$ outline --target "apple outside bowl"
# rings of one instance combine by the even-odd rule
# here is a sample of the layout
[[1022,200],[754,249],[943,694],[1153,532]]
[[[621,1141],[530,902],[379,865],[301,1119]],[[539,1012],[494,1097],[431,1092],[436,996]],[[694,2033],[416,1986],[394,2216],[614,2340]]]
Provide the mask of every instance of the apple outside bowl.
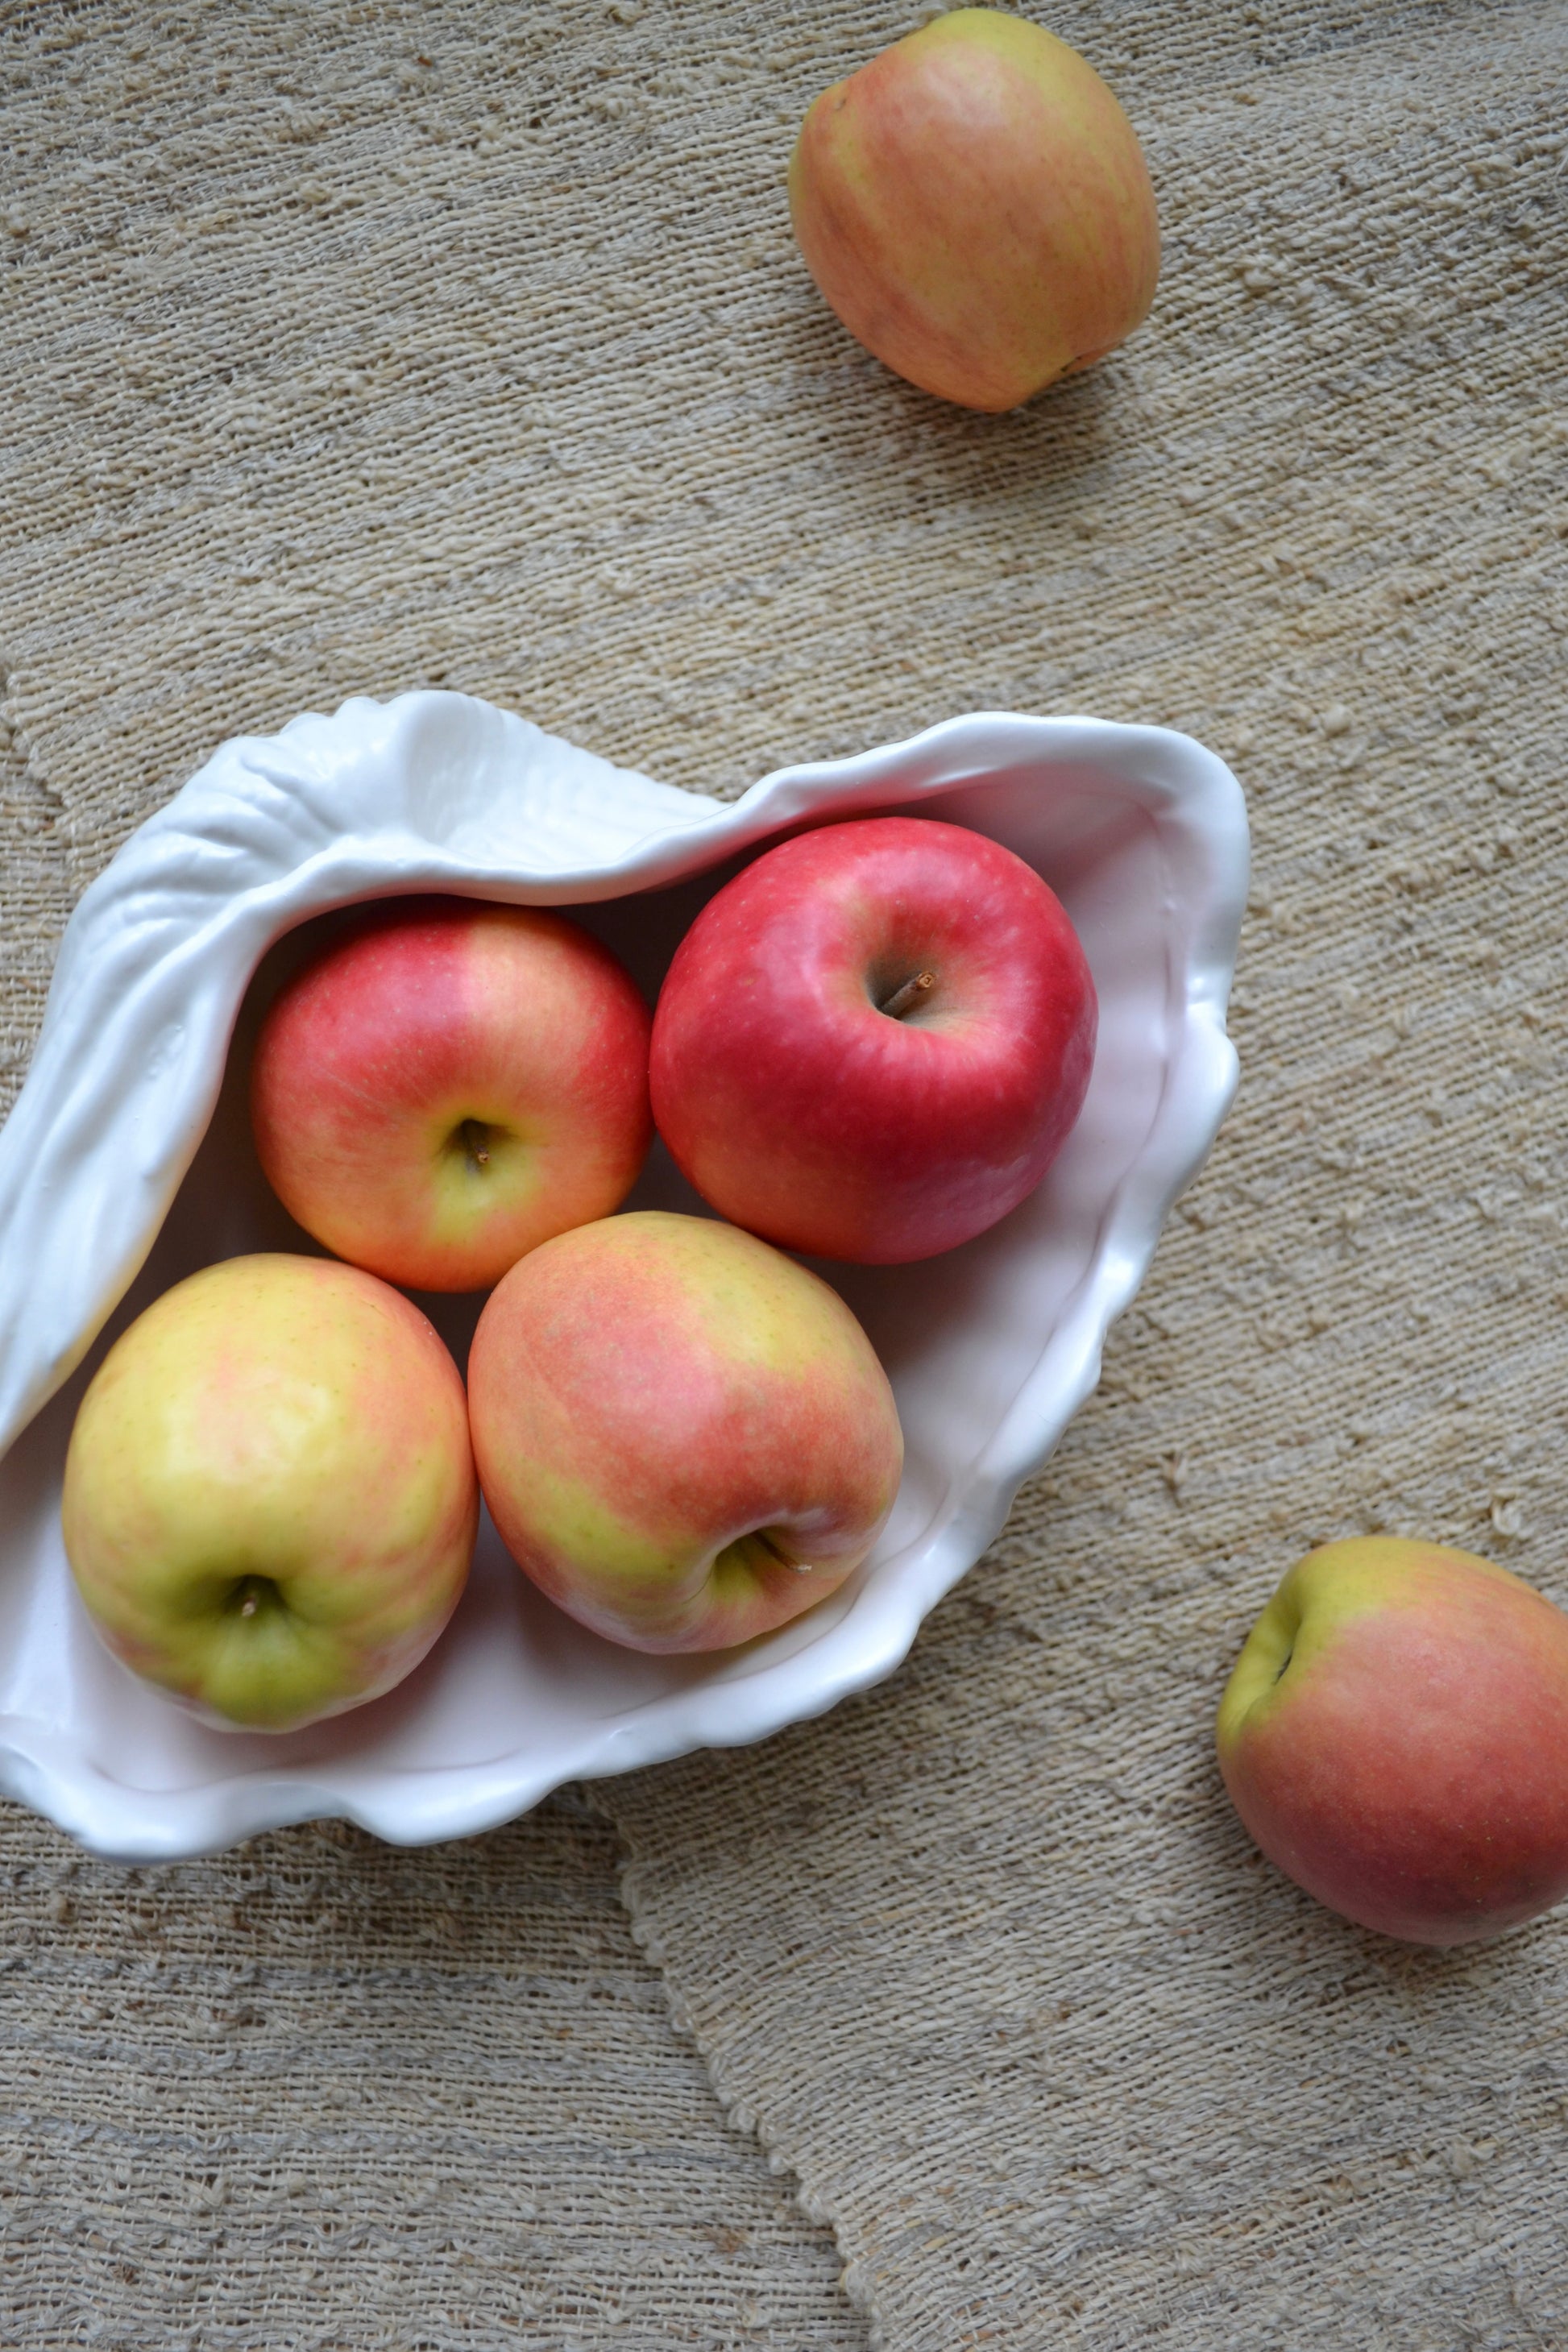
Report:
[[[130,1860],[194,1856],[282,1823],[331,1814],[406,1844],[472,1833],[526,1810],[560,1783],[763,1737],[889,1675],[927,1612],[977,1559],[1096,1381],[1106,1328],[1137,1290],[1171,1202],[1201,1165],[1235,1087],[1236,1058],[1223,1023],[1247,882],[1247,831],[1240,787],[1218,758],[1179,733],[1084,719],[978,714],[857,757],[778,771],[729,806],[616,767],[475,698],[428,690],[297,719],[275,737],[232,740],[130,842],[85,895],[66,932],[34,1062],[0,1146],[0,1786],[100,1853]],[[251,1150],[243,1079],[257,1017],[301,948],[296,926],[361,899],[428,889],[574,908],[652,993],[687,924],[740,859],[794,831],[851,814],[900,811],[976,827],[1026,858],[1061,897],[1081,936],[1100,995],[1098,1058],[1082,1117],[1040,1189],[989,1232],[946,1255],[903,1266],[821,1266],[864,1322],[891,1377],[907,1438],[906,1473],[892,1517],[866,1567],[817,1609],[736,1653],[657,1658],[612,1646],[560,1614],[515,1570],[486,1520],[464,1603],[434,1653],[399,1689],[364,1707],[289,1735],[213,1729],[136,1679],[101,1647],[74,1591],[60,1538],[60,1476],[76,1404],[109,1343],[153,1297],[203,1264],[256,1249],[313,1249],[269,1192]],[[658,1145],[628,1205],[702,1209]],[[421,1300],[462,1361],[479,1301],[425,1297]]]

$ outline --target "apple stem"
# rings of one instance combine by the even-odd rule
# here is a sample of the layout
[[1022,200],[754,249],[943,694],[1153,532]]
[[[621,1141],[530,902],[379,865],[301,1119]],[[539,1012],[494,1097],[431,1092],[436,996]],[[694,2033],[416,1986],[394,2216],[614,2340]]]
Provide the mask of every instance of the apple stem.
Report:
[[488,1129],[482,1121],[468,1118],[462,1122],[458,1132],[459,1140],[467,1157],[477,1169],[488,1166],[490,1157],[488,1143]]
[[921,1002],[936,983],[936,974],[929,970],[921,970],[903,982],[878,1008],[883,1014],[897,1021]]
[[797,1560],[787,1555],[765,1530],[758,1529],[754,1539],[779,1563],[801,1573],[814,1573],[813,1563]]
[[249,1619],[259,1613],[264,1599],[276,1596],[276,1589],[269,1579],[248,1575],[241,1580],[231,1599],[237,1601],[236,1614],[242,1619]]

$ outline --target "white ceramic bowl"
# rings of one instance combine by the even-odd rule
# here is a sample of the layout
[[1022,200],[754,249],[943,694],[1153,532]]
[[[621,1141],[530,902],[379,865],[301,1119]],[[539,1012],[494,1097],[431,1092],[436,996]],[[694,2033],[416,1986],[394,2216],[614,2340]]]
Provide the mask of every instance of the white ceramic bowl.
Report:
[[[1171,1202],[1201,1164],[1236,1083],[1223,1020],[1247,874],[1243,796],[1220,760],[1178,733],[1074,719],[972,716],[859,757],[779,771],[729,806],[624,772],[468,697],[425,692],[298,719],[275,737],[231,741],[132,840],[85,896],[67,931],[35,1060],[0,1147],[0,1783],[98,1851],[129,1859],[189,1855],[302,1817],[342,1814],[408,1843],[470,1832],[518,1813],[562,1781],[763,1736],[889,1674],[927,1612],[982,1553],[1097,1377],[1105,1328],[1134,1295]],[[306,919],[364,898],[423,888],[578,908],[652,992],[682,930],[741,853],[822,819],[870,809],[938,815],[1001,839],[1047,877],[1078,925],[1100,994],[1099,1055],[1083,1117],[1042,1188],[991,1232],[950,1255],[907,1267],[823,1267],[862,1318],[890,1371],[907,1435],[907,1472],[892,1520],[868,1567],[810,1615],[734,1654],[652,1659],[610,1646],[555,1612],[515,1571],[486,1523],[468,1596],[436,1652],[402,1688],[365,1708],[289,1736],[212,1730],[138,1682],[100,1646],[77,1601],[62,1550],[58,1502],[74,1407],[108,1340],[158,1292],[203,1263],[255,1248],[307,1246],[258,1174],[242,1095],[247,1032],[298,945],[283,936]],[[633,1203],[700,1207],[658,1148]],[[462,1358],[475,1303],[423,1300]]]

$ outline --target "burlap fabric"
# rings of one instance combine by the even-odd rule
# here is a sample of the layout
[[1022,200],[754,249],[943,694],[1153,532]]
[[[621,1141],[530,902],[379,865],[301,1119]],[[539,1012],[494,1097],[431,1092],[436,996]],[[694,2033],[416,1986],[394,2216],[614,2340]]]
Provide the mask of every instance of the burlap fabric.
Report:
[[[606,1899],[613,1841],[581,1802],[465,1847],[400,1856],[319,1828],[132,1885],[13,1814],[5,2091],[20,2239],[6,2282],[11,2338],[28,2346],[846,2345],[1426,2352],[1568,2344],[1568,1926],[1553,1919],[1466,1955],[1421,1956],[1337,1924],[1259,1864],[1226,1808],[1207,1749],[1214,1702],[1246,1622],[1296,1551],[1358,1528],[1436,1533],[1489,1550],[1568,1601],[1562,1223],[1568,317],[1563,7],[1360,0],[1062,2],[1048,19],[1114,79],[1149,144],[1168,241],[1155,317],[1117,359],[1008,419],[963,417],[888,379],[826,316],[791,248],[779,178],[808,98],[913,19],[874,0],[616,0],[614,5],[67,7],[3,16],[10,189],[0,288],[8,530],[0,620],[22,764],[6,787],[4,1052],[23,1055],[66,898],[216,740],[361,690],[461,685],[671,781],[730,792],[778,761],[856,749],[963,709],[1085,709],[1184,726],[1233,760],[1252,802],[1258,872],[1236,1008],[1243,1095],[1068,1440],[894,1683],[757,1750],[699,1759],[593,1792],[620,1833],[633,1922],[737,2127],[727,2134]],[[801,2194],[784,2203],[749,2131]]]

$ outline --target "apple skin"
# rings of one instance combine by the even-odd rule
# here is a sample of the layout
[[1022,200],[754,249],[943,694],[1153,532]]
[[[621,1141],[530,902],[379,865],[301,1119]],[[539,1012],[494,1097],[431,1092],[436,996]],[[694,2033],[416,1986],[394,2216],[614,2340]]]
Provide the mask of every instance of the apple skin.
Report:
[[468,1575],[479,1508],[462,1383],[450,1355],[423,1314],[373,1275],[325,1259],[261,1254],[216,1264],[181,1282],[149,1307],[113,1345],[82,1399],[68,1452],[62,1508],[65,1546],[79,1592],[102,1639],[125,1664],[211,1723],[288,1730],[366,1702],[399,1683],[429,1650],[454,1610]]
[[1308,1892],[1356,1923],[1412,1942],[1442,1947],[1479,1939],[1534,1916],[1568,1893],[1568,1616],[1520,1579],[1477,1556],[1433,1544],[1379,1537],[1337,1542],[1311,1552],[1288,1573],[1246,1643],[1218,1710],[1217,1744],[1223,1777],[1241,1819],[1263,1852]]
[[652,1137],[647,1076],[649,1014],[638,990],[613,955],[579,927],[553,912],[462,899],[419,898],[376,905],[286,984],[263,1022],[251,1066],[252,1127],[262,1167],[287,1210],[313,1237],[345,1259],[407,1287],[444,1292],[485,1288],[542,1239],[612,1212],[634,1184]]
[[1120,344],[1150,310],[1161,253],[1153,193],[1137,136],[1111,92],[1083,58],[1041,27],[990,9],[957,9],[900,40],[816,100],[805,116],[789,173],[790,202],[798,245],[821,291],[849,331],[898,374],[941,398],[980,411],[1004,412]]
[[[1077,1118],[1090,1076],[1098,1016],[1093,983],[1076,932],[1055,894],[1024,861],[982,835],[936,820],[885,816],[825,826],[772,848],[714,895],[676,950],[656,1008],[649,1074],[657,1126],[686,1177],[719,1213],[786,1249],[868,1264],[908,1262],[949,1249],[992,1225],[1037,1185]],[[936,976],[929,994],[900,1018],[879,1009],[900,984],[927,971]]]
[[489,1297],[477,1328],[468,1364],[470,1417],[482,1488],[500,1536],[525,1573],[572,1617],[613,1641],[647,1653],[728,1649],[787,1622],[836,1589],[867,1556],[893,1504],[902,1466],[902,1437],[889,1382],[858,1320],[825,1282],[748,1234],[707,1219],[650,1212],[625,1213],[558,1237],[521,1261]]

